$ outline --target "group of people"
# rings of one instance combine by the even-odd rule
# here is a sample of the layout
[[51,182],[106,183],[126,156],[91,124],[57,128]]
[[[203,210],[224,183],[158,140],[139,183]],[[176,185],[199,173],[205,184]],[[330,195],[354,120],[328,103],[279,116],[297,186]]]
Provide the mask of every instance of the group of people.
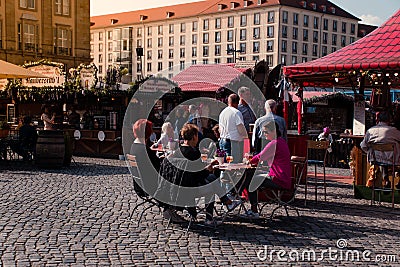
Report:
[[[266,162],[270,167],[268,172],[257,172],[257,177],[264,179],[260,186],[275,189],[291,189],[291,177],[290,154],[287,142],[287,132],[285,120],[281,117],[275,114],[277,106],[275,100],[268,100],[265,104],[266,115],[257,119],[250,104],[251,94],[249,88],[240,87],[237,94],[228,95],[228,106],[220,113],[218,124],[212,129],[218,140],[217,146],[228,156],[233,156],[234,162],[242,162],[244,140],[251,138],[254,149],[256,155],[251,159],[250,164],[257,166],[259,162]],[[133,127],[135,139],[131,149],[131,153],[138,156],[138,167],[142,166],[144,172],[147,165],[143,156],[146,152],[154,168],[155,172],[148,171],[144,177],[157,177],[159,172],[167,181],[169,173],[163,173],[165,169],[162,164],[168,164],[168,157],[163,160],[160,167],[160,159],[157,160],[156,152],[151,147],[150,137],[152,133],[152,123],[147,120],[138,120]],[[193,116],[180,128],[179,137],[183,140],[178,150],[172,157],[182,157],[192,162],[200,160],[201,153],[198,147],[200,132],[199,125],[193,120],[197,117],[192,112]],[[218,179],[213,166],[219,163],[215,160],[204,164],[200,171],[189,171],[181,185],[192,187],[209,184]],[[216,194],[220,195],[221,202],[225,204],[229,211],[240,205],[241,200],[232,199],[221,183],[213,183],[221,186],[213,186],[212,195]],[[257,192],[253,189],[249,194],[251,208],[243,216],[249,218],[256,219],[260,217],[257,208]],[[173,130],[178,128],[177,124],[173,125],[169,121],[162,126],[162,136],[157,142],[163,144],[173,136],[177,137]],[[165,205],[164,216],[176,222],[182,222],[183,218],[177,213],[178,208]],[[206,208],[206,224],[220,223],[213,220],[213,210],[214,202],[210,201]],[[155,192],[158,179],[154,178],[152,187],[147,193],[151,194]],[[242,189],[249,189],[251,178],[247,178]],[[250,136],[250,126],[255,122],[254,133]],[[192,216],[196,216],[192,209]]]

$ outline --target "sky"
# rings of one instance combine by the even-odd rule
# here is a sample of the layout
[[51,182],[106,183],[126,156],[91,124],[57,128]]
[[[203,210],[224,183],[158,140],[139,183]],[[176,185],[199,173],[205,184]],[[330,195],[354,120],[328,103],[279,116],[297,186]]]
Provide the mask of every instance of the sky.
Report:
[[[330,0],[334,3],[362,20],[362,23],[379,26],[397,11],[400,7],[400,0]],[[172,5],[191,2],[195,2],[197,0],[147,0],[143,1],[137,0],[130,1],[114,0],[90,0],[91,8],[91,16],[115,13],[152,8],[155,7]]]

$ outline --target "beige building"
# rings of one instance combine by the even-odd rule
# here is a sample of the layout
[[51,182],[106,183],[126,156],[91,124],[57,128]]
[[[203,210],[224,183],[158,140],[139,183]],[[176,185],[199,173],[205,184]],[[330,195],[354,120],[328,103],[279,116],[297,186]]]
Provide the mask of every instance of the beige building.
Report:
[[50,61],[65,63],[66,69],[77,66],[81,63],[87,63],[91,62],[90,53],[90,4],[88,0],[0,0],[0,59],[16,64],[43,59]]
[[164,70],[170,71],[169,76],[173,75],[172,69],[177,66],[181,69],[185,68],[185,64],[208,63],[231,63],[241,61],[253,61],[266,60],[271,68],[281,63],[287,65],[308,61],[327,55],[357,40],[358,26],[359,19],[327,0],[313,0],[309,1],[293,0],[206,0],[204,1],[150,9],[91,17],[91,55],[99,69],[99,76],[105,77],[108,67],[121,66],[128,68],[133,80]]

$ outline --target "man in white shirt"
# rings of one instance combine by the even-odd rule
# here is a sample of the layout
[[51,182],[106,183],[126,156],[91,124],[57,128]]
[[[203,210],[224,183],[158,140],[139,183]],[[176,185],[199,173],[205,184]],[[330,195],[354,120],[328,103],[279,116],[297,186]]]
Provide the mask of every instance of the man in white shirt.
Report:
[[220,144],[220,149],[224,150],[227,154],[233,156],[233,162],[241,162],[243,158],[243,141],[247,136],[247,132],[243,121],[243,117],[241,113],[238,109],[239,101],[239,97],[235,94],[231,94],[228,98],[228,106],[220,113],[219,118]]

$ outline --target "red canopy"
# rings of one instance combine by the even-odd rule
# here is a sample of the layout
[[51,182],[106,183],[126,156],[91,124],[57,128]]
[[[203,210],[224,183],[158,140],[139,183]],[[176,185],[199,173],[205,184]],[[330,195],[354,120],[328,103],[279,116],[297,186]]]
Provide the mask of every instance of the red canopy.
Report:
[[193,65],[184,70],[171,79],[176,82],[183,91],[193,91],[214,92],[218,90],[218,89],[227,85],[233,80],[237,78],[242,75],[247,69],[239,68],[235,68],[233,64],[206,64],[202,65]]
[[[351,73],[370,70],[383,71],[400,71],[400,9],[392,17],[381,26],[363,38],[341,49],[322,58],[312,61],[291,66],[284,67],[284,74],[294,81],[301,82],[306,86],[313,85],[323,86],[342,85],[350,85],[354,80],[355,75],[352,75],[353,81],[349,78]],[[335,84],[335,77],[338,78]]]

